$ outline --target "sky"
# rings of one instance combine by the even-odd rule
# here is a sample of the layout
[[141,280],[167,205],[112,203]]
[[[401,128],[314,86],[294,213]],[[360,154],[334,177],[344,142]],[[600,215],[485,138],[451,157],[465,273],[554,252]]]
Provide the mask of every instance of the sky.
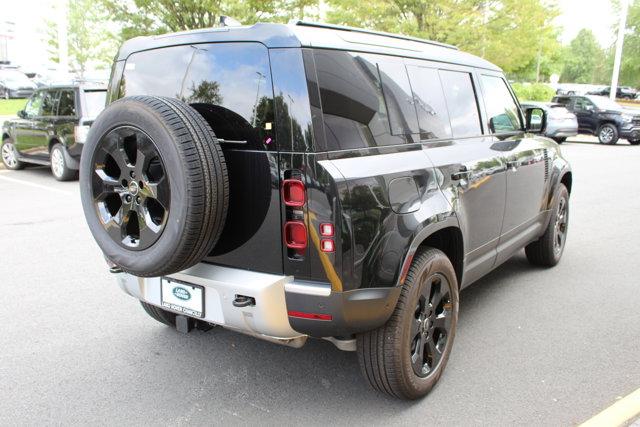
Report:
[[[14,31],[14,38],[8,46],[10,60],[15,63],[23,66],[25,70],[46,68],[48,58],[46,41],[46,21],[54,19],[56,12],[55,4],[60,0],[2,0],[3,5],[0,17],[0,34],[2,34],[4,21],[9,20],[15,22]],[[556,23],[561,27],[561,39],[563,43],[569,43],[582,28],[590,28],[602,46],[607,47],[614,43],[615,35],[611,28],[615,26],[616,17],[610,0],[557,0],[561,13]]]

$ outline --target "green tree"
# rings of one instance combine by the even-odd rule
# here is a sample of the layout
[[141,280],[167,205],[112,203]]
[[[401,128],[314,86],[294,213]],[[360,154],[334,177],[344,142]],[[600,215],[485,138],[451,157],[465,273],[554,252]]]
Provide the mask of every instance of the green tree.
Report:
[[[98,2],[94,0],[69,0],[67,15],[67,34],[69,61],[68,66],[82,76],[89,65],[99,68],[108,68],[117,50],[117,38],[109,29],[107,25],[107,10]],[[47,34],[50,56],[51,60],[59,63],[58,50],[58,38],[57,27],[54,22],[47,22]],[[65,7],[62,3],[58,7]]]
[[125,40],[136,36],[214,27],[219,25],[220,16],[230,16],[244,24],[252,24],[259,21],[285,22],[293,18],[301,18],[309,15],[318,4],[318,0],[183,0],[179,1],[171,0],[100,0],[102,4],[110,13],[113,20],[119,23],[122,29],[121,38]]
[[[637,87],[640,86],[640,0],[634,0],[629,7],[626,25],[626,30],[621,67],[620,78],[619,77],[620,84],[633,86]],[[610,57],[613,58],[613,52],[610,52]],[[617,25],[613,30],[617,32]],[[614,60],[610,59],[611,63]]]
[[538,72],[545,63],[550,63],[557,55],[558,46],[557,37],[558,32],[552,21],[558,14],[556,4],[548,0],[374,0],[364,2],[357,0],[329,0],[332,9],[326,17],[331,22],[406,34],[455,45],[462,49],[486,58],[500,66],[508,73],[517,73],[532,67]]
[[582,29],[564,50],[564,68],[561,77],[561,82],[580,83],[596,83],[596,76],[598,68],[598,64],[602,62],[605,53],[598,43],[592,31],[588,29]]

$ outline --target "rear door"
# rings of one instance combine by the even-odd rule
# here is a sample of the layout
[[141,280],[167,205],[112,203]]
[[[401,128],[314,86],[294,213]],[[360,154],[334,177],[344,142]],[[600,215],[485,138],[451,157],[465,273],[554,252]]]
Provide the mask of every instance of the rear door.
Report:
[[33,142],[31,149],[31,155],[46,161],[49,157],[48,147],[50,139],[54,134],[54,130],[56,119],[59,92],[56,90],[45,90],[43,93],[43,98],[40,112],[32,122]]
[[474,71],[463,67],[431,67],[409,66],[409,73],[418,111],[423,144],[430,159],[443,174],[443,189],[452,194],[465,239],[465,267],[464,284],[470,283],[493,268],[504,213],[506,187],[505,164],[502,147],[496,144],[492,137],[483,135],[479,98],[479,86]]
[[119,86],[118,96],[155,95],[177,98],[191,105],[202,114],[218,137],[224,153],[228,173],[230,192],[229,208],[223,233],[214,249],[205,261],[227,266],[272,273],[283,273],[281,224],[279,160],[274,128],[274,97],[268,49],[260,43],[238,43],[218,43],[172,46],[134,53],[128,57]]

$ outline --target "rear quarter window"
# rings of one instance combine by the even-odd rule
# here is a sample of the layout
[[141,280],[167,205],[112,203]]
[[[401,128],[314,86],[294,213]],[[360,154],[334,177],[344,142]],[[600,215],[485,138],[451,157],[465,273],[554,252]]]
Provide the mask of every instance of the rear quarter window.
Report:
[[[343,150],[401,144],[408,142],[408,137],[403,133],[417,131],[417,121],[413,107],[408,106],[406,100],[411,98],[407,74],[402,65],[401,69],[377,55],[318,49],[314,53],[328,150]],[[408,111],[406,121],[403,112]]]
[[106,90],[84,90],[84,97],[83,114],[87,117],[94,118],[98,116],[101,111],[105,108],[107,94]]

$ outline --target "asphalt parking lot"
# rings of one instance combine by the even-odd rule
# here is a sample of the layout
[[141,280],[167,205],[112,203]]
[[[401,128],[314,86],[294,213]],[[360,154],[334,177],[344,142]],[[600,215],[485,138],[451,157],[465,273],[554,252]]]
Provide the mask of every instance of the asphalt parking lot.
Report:
[[328,342],[312,340],[298,351],[220,329],[183,335],[150,319],[133,299],[121,292],[112,279],[83,219],[77,182],[58,183],[44,167],[15,172],[0,169],[0,272],[2,295],[0,309],[0,424],[120,424],[125,425],[253,423],[274,424],[407,424],[412,421],[427,425],[564,425],[580,423],[640,387],[640,177],[640,148],[621,143],[616,146],[567,142],[561,147],[574,169],[569,237],[562,263],[551,271],[530,267],[522,253],[462,293],[458,334],[447,370],[433,393],[419,402],[400,402],[372,392],[361,378],[355,354],[341,352]]

